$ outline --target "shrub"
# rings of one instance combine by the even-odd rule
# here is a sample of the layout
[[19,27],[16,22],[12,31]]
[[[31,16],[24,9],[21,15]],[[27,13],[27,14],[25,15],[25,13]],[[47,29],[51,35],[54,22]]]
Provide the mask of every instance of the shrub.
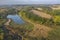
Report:
[[60,20],[60,16],[54,16],[53,20],[54,22],[58,22],[59,24]]

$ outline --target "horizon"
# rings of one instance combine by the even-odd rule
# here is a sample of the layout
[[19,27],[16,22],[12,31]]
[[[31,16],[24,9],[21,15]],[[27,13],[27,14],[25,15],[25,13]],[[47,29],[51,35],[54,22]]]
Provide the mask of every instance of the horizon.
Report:
[[0,0],[0,5],[22,5],[29,4],[27,5],[32,4],[60,4],[60,0]]

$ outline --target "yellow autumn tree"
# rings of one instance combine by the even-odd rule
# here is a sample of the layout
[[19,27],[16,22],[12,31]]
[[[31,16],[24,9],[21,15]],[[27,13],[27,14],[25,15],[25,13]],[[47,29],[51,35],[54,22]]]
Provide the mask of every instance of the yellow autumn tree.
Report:
[[60,23],[60,16],[54,16],[53,21],[56,22]]

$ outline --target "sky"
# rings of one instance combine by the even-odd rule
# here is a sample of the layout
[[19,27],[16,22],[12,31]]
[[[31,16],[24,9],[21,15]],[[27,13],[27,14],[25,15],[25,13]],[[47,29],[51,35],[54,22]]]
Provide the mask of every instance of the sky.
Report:
[[7,5],[18,4],[60,4],[60,0],[0,0],[0,5]]

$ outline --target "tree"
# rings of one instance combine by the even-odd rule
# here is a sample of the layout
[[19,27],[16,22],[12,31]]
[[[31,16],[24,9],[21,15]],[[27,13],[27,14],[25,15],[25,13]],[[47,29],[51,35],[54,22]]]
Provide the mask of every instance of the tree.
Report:
[[53,20],[56,24],[56,22],[60,23],[60,16],[54,16]]

